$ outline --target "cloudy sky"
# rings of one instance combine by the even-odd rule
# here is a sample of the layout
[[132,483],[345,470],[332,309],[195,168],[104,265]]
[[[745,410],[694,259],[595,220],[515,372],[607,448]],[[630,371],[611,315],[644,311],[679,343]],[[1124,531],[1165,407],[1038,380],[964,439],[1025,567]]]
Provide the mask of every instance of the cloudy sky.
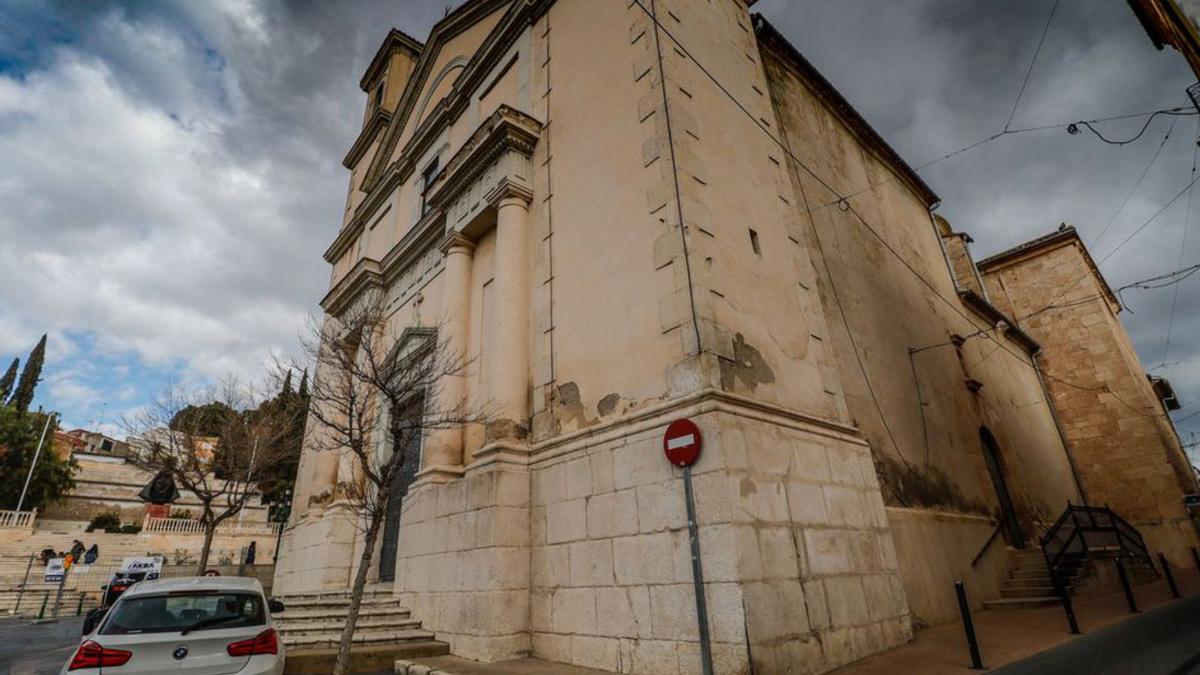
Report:
[[[110,427],[170,379],[204,379],[229,371],[255,373],[272,353],[293,351],[300,326],[328,285],[328,268],[319,257],[337,231],[348,177],[339,162],[358,131],[364,98],[356,83],[390,25],[422,37],[450,3],[443,0],[359,0],[352,3],[221,0],[125,3],[0,0],[0,366],[26,353],[42,332],[50,332],[50,355],[38,401],[63,412],[69,424]],[[762,0],[757,5],[914,166],[1004,128],[1053,0],[844,0]],[[1157,118],[1138,142],[1119,147],[1058,129],[1007,136],[921,171],[944,201],[940,212],[975,237],[978,258],[1071,222],[1102,259],[1189,182],[1198,127],[1196,117],[1178,117],[1164,145],[1171,118]],[[1177,52],[1155,50],[1123,0],[1061,0],[1012,125],[1018,129],[1186,105],[1185,88],[1195,79]],[[1163,356],[1174,288],[1127,293],[1126,322],[1146,366],[1170,376],[1187,408],[1178,418],[1200,408],[1200,320],[1194,311],[1200,292],[1200,275],[1180,285],[1170,348]],[[1200,260],[1200,222],[1185,236],[1186,199],[1181,199],[1102,264],[1113,286],[1179,268]],[[1111,138],[1132,136],[1145,120],[1141,118],[1102,125]],[[1136,193],[1119,208],[1161,144],[1162,150]],[[1181,424],[1200,433],[1200,415]]]

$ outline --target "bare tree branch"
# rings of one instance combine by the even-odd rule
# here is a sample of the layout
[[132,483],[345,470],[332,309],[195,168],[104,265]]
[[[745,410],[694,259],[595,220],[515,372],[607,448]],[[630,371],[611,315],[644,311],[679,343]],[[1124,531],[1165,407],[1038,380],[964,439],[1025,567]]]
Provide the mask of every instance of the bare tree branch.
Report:
[[207,566],[212,540],[219,525],[242,511],[257,492],[254,487],[266,468],[283,458],[287,451],[286,445],[280,442],[288,432],[294,413],[281,406],[260,406],[266,394],[228,374],[216,386],[192,388],[172,382],[136,416],[123,420],[130,437],[137,439],[130,460],[134,465],[153,473],[166,472],[180,489],[192,492],[201,504],[200,522],[203,527],[204,541],[197,567],[197,574],[202,574]]
[[492,416],[487,408],[462,401],[446,401],[441,388],[448,378],[464,376],[472,362],[463,354],[450,353],[439,326],[411,326],[399,334],[388,330],[383,295],[375,293],[340,317],[327,317],[323,325],[311,321],[309,333],[302,342],[306,356],[315,366],[315,375],[310,386],[310,421],[304,443],[309,451],[333,452],[352,461],[354,476],[339,478],[334,497],[344,499],[357,516],[355,524],[363,534],[363,550],[352,589],[350,607],[341,640],[334,674],[347,672],[351,642],[367,577],[390,500],[401,497],[394,490],[407,488],[395,480],[407,462],[416,461],[421,443],[437,432],[455,430],[473,424],[486,424]]

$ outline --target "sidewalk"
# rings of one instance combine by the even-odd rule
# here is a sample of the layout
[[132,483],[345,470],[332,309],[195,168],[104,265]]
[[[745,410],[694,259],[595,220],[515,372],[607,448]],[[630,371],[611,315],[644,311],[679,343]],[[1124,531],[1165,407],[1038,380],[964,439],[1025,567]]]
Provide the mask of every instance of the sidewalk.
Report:
[[[1068,642],[1078,637],[1069,634],[1065,614],[1060,606],[1021,610],[988,610],[975,613],[973,617],[984,665],[988,669],[994,669]],[[960,620],[919,630],[914,639],[906,645],[867,658],[833,672],[837,675],[898,675],[910,673],[924,675],[967,675],[982,672],[970,669],[970,660]],[[410,672],[422,675],[602,675],[602,672],[531,659],[489,664],[483,664],[451,656],[412,659],[410,663],[433,670],[416,669]],[[1103,597],[1076,601],[1074,605],[1079,626],[1084,635],[1139,615],[1129,613],[1123,593],[1117,592]],[[1161,579],[1155,582],[1134,587],[1134,593],[1141,613],[1175,602],[1165,581]],[[1200,573],[1193,569],[1174,569],[1175,579],[1184,598],[1200,596]]]
[[[396,672],[405,675],[612,675],[607,671],[600,671],[530,658],[486,664],[451,656],[440,656],[413,659],[408,661],[398,661]],[[400,666],[406,663],[407,673]]]
[[[1060,606],[1022,610],[987,610],[973,614],[975,627],[984,666],[990,670],[1071,641],[1078,636],[1069,635],[1065,614]],[[962,675],[981,672],[970,669],[970,658],[960,620],[920,630],[911,642],[901,647],[872,656],[835,671],[836,675],[897,675],[901,673],[920,673],[924,675]],[[1111,595],[1075,602],[1074,607],[1080,630],[1085,634],[1139,615],[1129,613],[1123,594],[1119,591]],[[1134,587],[1138,608],[1143,612],[1174,602],[1164,579]],[[1193,569],[1173,569],[1182,596],[1189,597],[1200,595],[1200,573]]]

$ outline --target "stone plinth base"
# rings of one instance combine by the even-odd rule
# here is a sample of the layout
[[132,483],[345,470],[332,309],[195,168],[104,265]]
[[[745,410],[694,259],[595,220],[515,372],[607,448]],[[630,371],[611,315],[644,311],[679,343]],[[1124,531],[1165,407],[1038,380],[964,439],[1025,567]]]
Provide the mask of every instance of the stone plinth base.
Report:
[[491,662],[523,655],[616,672],[681,675],[701,670],[681,470],[665,461],[660,443],[668,422],[689,416],[702,429],[705,450],[693,470],[707,604],[716,670],[720,673],[821,672],[905,642],[911,637],[909,612],[875,472],[867,445],[850,429],[720,393],[705,392],[535,446],[528,462],[495,463],[469,469],[461,481],[417,486],[404,506],[396,588],[402,602],[457,655]]
[[350,588],[358,535],[354,523],[354,512],[345,504],[333,503],[321,509],[312,509],[301,518],[287,526],[282,536],[281,553],[276,565],[274,591],[280,595],[325,590],[346,590]]
[[425,482],[414,486],[406,496],[402,512],[396,590],[401,604],[407,607],[458,656],[489,662],[526,656],[530,651],[529,618],[529,473],[526,467],[495,463],[468,470],[462,479],[446,483]]

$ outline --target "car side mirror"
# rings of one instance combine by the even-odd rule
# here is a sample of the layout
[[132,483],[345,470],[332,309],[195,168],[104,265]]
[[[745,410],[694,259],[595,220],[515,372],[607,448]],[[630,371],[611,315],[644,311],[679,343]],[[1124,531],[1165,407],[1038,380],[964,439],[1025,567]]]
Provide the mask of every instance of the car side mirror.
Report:
[[282,601],[275,599],[271,599],[268,603],[269,610],[273,614],[281,613],[285,611],[286,607]]
[[89,635],[94,631],[106,614],[108,610],[103,608],[92,608],[86,615],[82,627],[82,635]]

